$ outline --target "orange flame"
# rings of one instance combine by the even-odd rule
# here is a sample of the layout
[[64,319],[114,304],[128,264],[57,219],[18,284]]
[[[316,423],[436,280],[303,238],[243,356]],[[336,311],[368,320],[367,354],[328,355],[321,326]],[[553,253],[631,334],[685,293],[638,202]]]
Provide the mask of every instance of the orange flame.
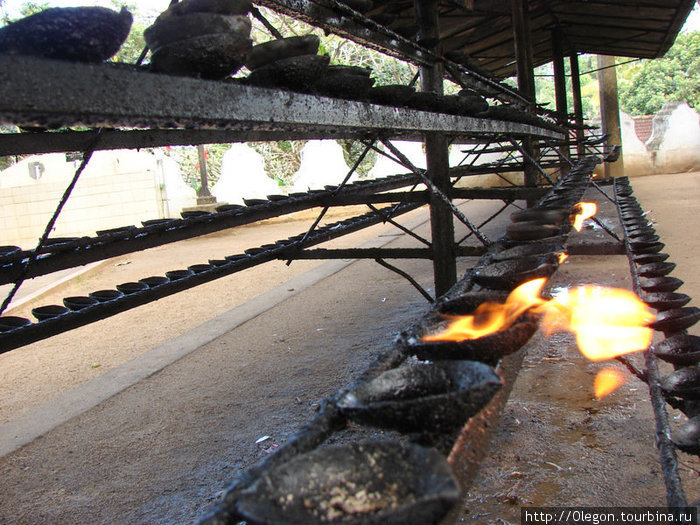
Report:
[[611,368],[604,368],[598,372],[594,380],[594,389],[595,397],[599,399],[617,390],[626,380],[624,375],[619,370]]
[[571,221],[575,230],[580,232],[586,219],[593,217],[597,211],[597,204],[592,202],[578,202],[573,208],[572,220]]
[[453,319],[443,331],[422,337],[425,342],[446,341],[462,341],[479,338],[508,328],[521,314],[528,310],[542,315],[542,327],[547,335],[555,331],[570,331],[575,334],[578,347],[583,356],[592,361],[611,359],[629,353],[644,350],[651,344],[653,332],[648,325],[656,318],[650,309],[631,291],[592,285],[574,287],[548,301],[539,295],[547,279],[542,278],[527,282],[513,290],[504,303],[485,303],[479,306],[472,315],[449,317]]
[[561,252],[558,256],[558,260],[559,264],[563,264],[567,259],[568,261],[569,255],[565,252]]
[[514,289],[503,304],[486,302],[481,304],[472,315],[458,316],[447,316],[454,320],[441,332],[424,336],[422,340],[427,342],[446,341],[461,341],[479,338],[508,328],[522,313],[531,308],[546,303],[539,295],[542,288],[546,282],[546,278],[540,278],[525,283]]

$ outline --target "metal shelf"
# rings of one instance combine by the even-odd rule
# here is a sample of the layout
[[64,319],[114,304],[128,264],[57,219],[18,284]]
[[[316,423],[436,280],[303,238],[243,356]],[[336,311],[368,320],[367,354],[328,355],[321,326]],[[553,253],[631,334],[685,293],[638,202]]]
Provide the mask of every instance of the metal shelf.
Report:
[[563,138],[563,133],[529,124],[477,118],[386,106],[251,86],[235,81],[210,81],[165,75],[113,64],[86,64],[7,55],[0,57],[0,68],[4,73],[0,88],[0,122],[30,127],[56,128],[76,126],[114,128],[150,128],[200,130],[227,130],[255,134],[257,140],[263,139],[266,132],[271,134],[271,140],[278,140],[281,132],[291,134],[312,134],[319,138],[353,138],[377,135],[387,138],[422,139],[425,133],[440,133],[455,137],[461,137],[530,136],[546,138]]
[[446,59],[423,46],[418,42],[411,40],[334,0],[256,0],[257,4],[300,20],[314,26],[349,39],[359,44],[419,66],[428,66],[442,61],[445,65],[446,72],[457,82],[478,90],[483,94],[503,101],[527,106],[528,102],[517,90],[469,69],[460,64]]
[[[200,273],[193,273],[183,278],[173,279],[132,294],[128,294],[75,311],[25,325],[0,333],[0,354],[20,347],[97,321],[159,299],[276,259],[284,259],[292,257],[306,247],[323,243],[383,222],[383,216],[371,212],[319,228],[302,241],[297,238],[282,240],[273,245],[261,247],[261,251],[255,254],[245,253],[229,256],[223,264],[218,266],[212,265],[206,270]],[[404,203],[396,207],[387,207],[395,217],[420,207],[421,203]]]

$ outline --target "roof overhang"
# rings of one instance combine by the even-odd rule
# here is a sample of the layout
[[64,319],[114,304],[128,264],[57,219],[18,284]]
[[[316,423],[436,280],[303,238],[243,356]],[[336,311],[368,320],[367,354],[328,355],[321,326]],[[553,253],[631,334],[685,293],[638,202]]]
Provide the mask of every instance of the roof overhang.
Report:
[[[550,62],[553,57],[552,39],[557,30],[561,34],[564,54],[587,53],[651,59],[663,56],[672,45],[685,20],[695,4],[695,0],[530,0],[529,4],[534,64],[538,66]],[[515,55],[510,0],[452,0],[440,2],[440,40],[443,51],[453,57],[462,53],[461,61],[477,70],[483,70],[500,79],[515,75]],[[413,0],[375,1],[375,6],[367,15],[383,22],[392,30],[411,39],[416,37],[417,29],[414,18]]]

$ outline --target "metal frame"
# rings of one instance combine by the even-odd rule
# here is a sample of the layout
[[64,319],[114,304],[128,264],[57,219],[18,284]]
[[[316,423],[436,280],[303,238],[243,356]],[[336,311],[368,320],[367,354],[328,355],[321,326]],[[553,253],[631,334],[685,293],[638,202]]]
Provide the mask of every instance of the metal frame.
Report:
[[[687,502],[678,471],[678,464],[675,452],[675,447],[670,438],[671,432],[664,394],[660,387],[660,377],[657,359],[654,353],[653,345],[644,352],[646,372],[633,371],[634,374],[648,385],[652,408],[654,413],[656,424],[656,440],[666,487],[667,503],[669,507],[687,507]],[[625,231],[624,243],[632,279],[632,289],[638,296],[642,296],[642,292],[638,270],[632,256],[634,252],[631,248],[628,237]],[[613,179],[613,186],[618,213],[621,213],[618,203],[618,190],[621,185],[629,186],[627,178],[623,180]],[[620,214],[620,219],[624,229],[624,222]]]
[[[482,173],[522,170],[524,166],[535,166],[545,175],[543,159],[515,153],[523,148],[514,138],[526,144],[535,140],[562,140],[564,133],[540,120],[523,117],[517,122],[460,116],[249,86],[237,81],[217,82],[155,74],[137,68],[110,64],[84,64],[6,55],[0,57],[0,68],[7,72],[0,86],[0,122],[43,128],[82,126],[99,130],[0,135],[0,154],[106,149],[256,140],[347,138],[365,141],[367,153],[380,140],[388,151],[381,151],[412,173],[364,184],[348,184],[360,161],[355,164],[339,187],[244,209],[113,232],[0,258],[0,282],[8,283],[78,265],[314,207],[322,209],[308,232],[281,251],[268,252],[283,256],[290,262],[296,258],[369,257],[412,280],[382,259],[413,255],[433,260],[437,296],[445,292],[456,281],[456,256],[481,254],[491,241],[451,201],[456,198],[487,198],[504,200],[505,205],[492,219],[519,198],[535,200],[543,194],[537,186],[473,190],[455,188],[461,178]],[[448,61],[443,62],[438,49],[429,49],[432,35],[438,35],[437,3],[415,2],[422,42],[406,40],[334,0],[269,0],[260,3],[334,30],[359,42],[414,62],[421,67],[422,89],[441,92],[445,72],[461,85],[476,87],[489,96],[524,106],[528,102],[516,91]],[[317,242],[318,226],[329,207],[364,203],[370,208],[371,222],[387,222],[401,228],[394,215],[429,202],[432,216],[432,241],[418,238],[430,253],[418,251],[303,251]],[[394,138],[428,140],[428,170],[418,170],[389,140]],[[447,146],[460,143],[485,144],[468,164],[450,168],[447,163]],[[510,141],[507,157],[493,166],[475,164],[491,144]],[[452,223],[456,216],[472,233],[455,243]],[[471,234],[480,240],[481,246],[460,246]],[[394,205],[377,210],[374,204],[393,201]],[[410,185],[410,191],[381,193]],[[179,290],[184,283],[168,285]],[[201,275],[187,282],[201,282]],[[269,27],[274,37],[281,36]]]

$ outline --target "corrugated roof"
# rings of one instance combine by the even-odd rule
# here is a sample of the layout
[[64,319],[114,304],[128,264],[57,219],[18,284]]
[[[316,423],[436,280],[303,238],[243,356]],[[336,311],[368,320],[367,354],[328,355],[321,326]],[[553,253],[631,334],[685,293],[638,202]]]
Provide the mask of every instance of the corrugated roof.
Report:
[[[531,31],[535,66],[552,61],[552,32],[558,29],[562,34],[565,55],[577,52],[641,58],[658,58],[668,51],[696,0],[530,0]],[[515,58],[510,0],[453,0],[440,2],[440,40],[444,51],[452,57],[464,52],[463,59],[473,66],[489,72],[498,79],[515,75]],[[413,0],[378,1],[366,15],[380,22],[409,39],[415,38],[417,30],[414,18]]]

